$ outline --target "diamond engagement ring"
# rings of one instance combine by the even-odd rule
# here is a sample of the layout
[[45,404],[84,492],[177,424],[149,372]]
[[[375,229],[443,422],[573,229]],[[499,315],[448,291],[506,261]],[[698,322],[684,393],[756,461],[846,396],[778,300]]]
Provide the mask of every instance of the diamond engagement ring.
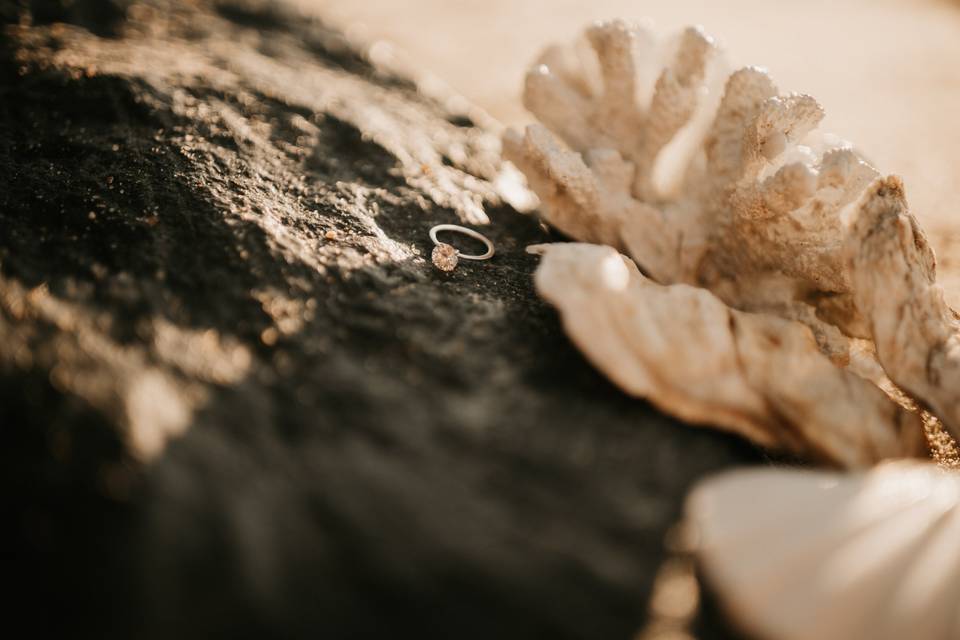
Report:
[[[430,228],[429,235],[435,246],[431,255],[432,263],[440,270],[450,272],[457,266],[459,259],[470,260],[487,260],[494,256],[495,250],[492,242],[479,232],[462,226],[450,224],[441,224]],[[442,231],[456,232],[477,240],[483,243],[487,249],[485,253],[473,255],[464,254],[451,245],[438,240],[437,234]]]

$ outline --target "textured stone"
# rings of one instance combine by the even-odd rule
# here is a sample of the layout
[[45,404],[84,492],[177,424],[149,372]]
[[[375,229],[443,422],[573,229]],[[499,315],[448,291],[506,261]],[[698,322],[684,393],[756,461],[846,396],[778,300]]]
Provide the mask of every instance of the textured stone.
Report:
[[[666,533],[679,515],[686,488],[704,473],[760,458],[752,447],[733,437],[689,428],[618,391],[588,365],[564,335],[555,311],[538,299],[531,281],[537,262],[523,247],[552,239],[534,220],[501,203],[492,182],[500,175],[497,129],[472,110],[449,111],[447,100],[418,93],[410,80],[374,66],[337,32],[267,3],[42,1],[20,3],[0,39],[0,421],[5,439],[0,458],[10,574],[24,603],[9,603],[35,630],[101,637],[211,637],[626,638],[643,625]],[[428,230],[437,223],[466,223],[481,229],[497,245],[498,258],[442,275],[430,264]],[[703,638],[721,637],[717,618],[708,618]]]

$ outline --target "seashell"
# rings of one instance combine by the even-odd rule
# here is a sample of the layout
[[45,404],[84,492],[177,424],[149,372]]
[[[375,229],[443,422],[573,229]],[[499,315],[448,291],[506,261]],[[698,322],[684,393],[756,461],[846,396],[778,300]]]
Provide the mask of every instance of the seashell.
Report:
[[542,245],[543,259],[534,279],[539,295],[559,308],[566,331],[591,362],[628,393],[649,398],[657,406],[692,423],[717,425],[770,448],[783,449],[802,457],[844,467],[864,467],[890,457],[922,452],[920,417],[897,404],[867,380],[833,365],[819,350],[809,330],[801,324],[765,314],[752,314],[731,309],[707,290],[682,284],[662,286],[643,276],[634,263],[608,246],[574,243]]
[[686,516],[703,576],[713,588],[726,611],[741,628],[755,637],[782,640],[847,640],[865,638],[873,640],[942,640],[960,637],[960,485],[960,475],[928,463],[899,461],[885,463],[868,472],[848,474],[807,470],[757,469],[732,472],[705,480],[693,490],[686,504]]
[[[628,255],[646,278],[662,285],[684,284],[707,290],[727,311],[706,318],[693,303],[673,310],[677,324],[720,335],[731,331],[711,322],[724,322],[738,311],[765,317],[763,331],[745,333],[740,342],[711,342],[712,353],[690,352],[683,342],[698,342],[697,337],[673,332],[661,349],[619,352],[594,345],[608,339],[598,328],[564,321],[573,339],[598,367],[628,392],[647,397],[666,411],[693,421],[690,407],[699,403],[704,381],[695,375],[697,360],[732,359],[750,338],[766,333],[765,346],[777,354],[782,370],[763,369],[763,358],[743,364],[742,376],[761,397],[777,397],[780,388],[805,384],[806,369],[783,358],[793,347],[778,345],[777,333],[793,336],[795,322],[805,325],[821,353],[834,365],[877,386],[908,411],[929,407],[956,436],[960,429],[960,324],[936,287],[934,258],[905,202],[900,181],[894,176],[884,178],[848,143],[817,128],[825,113],[814,98],[799,94],[781,94],[764,70],[752,66],[730,73],[716,44],[699,29],[689,28],[673,39],[660,42],[647,27],[615,21],[591,26],[578,44],[548,47],[527,75],[523,101],[540,122],[503,134],[503,154],[521,170],[539,199],[542,219],[577,241],[607,245]],[[731,392],[715,397],[714,424],[735,429],[766,446],[808,451],[813,458],[841,463],[915,455],[915,441],[902,437],[905,424],[920,425],[919,414],[905,421],[899,412],[887,412],[887,438],[903,443],[900,451],[886,447],[840,455],[833,445],[815,454],[827,436],[819,428],[830,422],[822,414],[839,412],[856,428],[875,429],[858,419],[858,409],[872,412],[872,394],[818,389],[820,403],[808,394],[805,415],[784,416],[776,406],[741,414],[756,398]],[[582,286],[575,295],[558,285],[547,298],[569,316],[575,304],[597,305],[606,288]],[[672,383],[628,387],[624,382],[637,370]],[[784,426],[807,421],[817,425],[801,438]],[[862,439],[841,437],[853,447],[879,439],[876,432]],[[926,416],[942,442],[937,418]],[[593,260],[588,251],[576,255]]]
[[921,228],[908,212],[902,185],[898,180],[886,180],[872,186],[872,197],[868,198],[855,222],[847,243],[856,304],[867,318],[881,364],[894,382],[930,407],[955,437],[960,437],[960,322],[956,312],[947,305],[942,288],[936,282],[935,257]]

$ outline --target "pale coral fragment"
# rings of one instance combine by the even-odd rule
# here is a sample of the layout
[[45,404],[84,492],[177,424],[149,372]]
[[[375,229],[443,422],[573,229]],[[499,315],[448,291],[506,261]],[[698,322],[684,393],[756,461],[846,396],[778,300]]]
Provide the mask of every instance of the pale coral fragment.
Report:
[[[749,66],[727,76],[721,52],[698,28],[661,43],[647,28],[616,21],[594,25],[574,46],[549,48],[526,77],[525,104],[541,122],[503,135],[504,155],[520,168],[539,198],[542,219],[573,239],[610,247],[549,250],[537,276],[540,293],[561,310],[568,333],[597,366],[628,392],[650,399],[664,410],[692,422],[715,424],[738,432],[763,445],[844,466],[863,466],[884,458],[918,454],[923,427],[918,407],[935,413],[956,436],[960,430],[960,350],[960,323],[935,284],[933,255],[905,205],[898,179],[881,177],[850,144],[817,129],[825,112],[812,96],[780,93],[764,70]],[[607,264],[619,264],[618,250],[627,254],[637,266],[619,267],[625,293],[612,295]]]

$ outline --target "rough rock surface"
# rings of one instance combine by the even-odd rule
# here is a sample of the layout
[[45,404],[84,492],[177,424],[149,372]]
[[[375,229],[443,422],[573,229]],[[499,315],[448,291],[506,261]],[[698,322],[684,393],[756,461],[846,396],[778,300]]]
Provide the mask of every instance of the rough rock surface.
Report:
[[[556,313],[536,297],[531,276],[538,260],[522,248],[550,239],[537,223],[500,202],[492,182],[500,170],[495,133],[417,91],[410,81],[379,69],[335,32],[294,14],[248,2],[197,3],[25,0],[3,4],[0,46],[0,415],[6,536],[18,590],[33,629],[103,637],[215,637],[624,638],[642,627],[666,532],[679,516],[683,495],[694,480],[711,471],[760,458],[753,448],[730,436],[686,427],[618,391],[587,364],[563,334]],[[430,264],[427,231],[436,222],[486,221],[498,257],[442,274]],[[701,638],[723,637],[721,625],[708,618]]]

